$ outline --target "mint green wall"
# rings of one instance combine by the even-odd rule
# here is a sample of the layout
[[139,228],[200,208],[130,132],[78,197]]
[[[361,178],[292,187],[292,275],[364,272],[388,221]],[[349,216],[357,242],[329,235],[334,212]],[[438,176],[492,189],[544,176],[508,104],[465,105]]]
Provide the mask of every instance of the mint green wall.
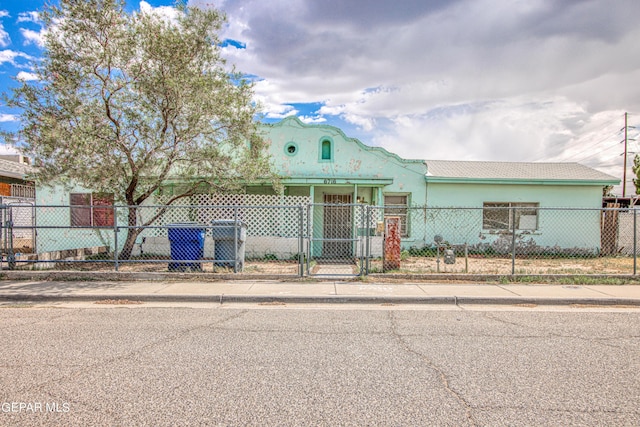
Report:
[[427,241],[432,239],[434,234],[441,234],[453,244],[474,244],[491,243],[507,236],[488,230],[482,230],[482,207],[484,202],[505,202],[538,203],[540,208],[538,212],[538,229],[534,231],[517,231],[519,244],[534,244],[541,247],[578,248],[598,252],[600,245],[600,209],[602,197],[602,187],[595,185],[590,186],[570,185],[530,185],[443,183],[427,183],[427,204],[430,208],[439,207],[470,207],[481,208],[476,210],[460,210],[454,214],[437,217],[431,221],[427,220]]
[[427,202],[430,207],[449,207],[453,206],[476,207],[482,207],[484,202],[535,202],[540,203],[540,207],[577,207],[600,208],[602,201],[602,186],[558,185],[532,185],[510,184],[479,184],[457,183],[437,183],[427,182]]
[[[115,234],[113,228],[88,229],[80,228],[69,228],[71,224],[69,202],[69,194],[74,192],[83,193],[89,192],[84,188],[79,186],[68,188],[60,186],[52,187],[38,187],[36,194],[36,222],[37,226],[36,251],[39,253],[69,249],[86,248],[97,246],[107,246],[112,251],[115,246]],[[126,235],[126,229],[121,229],[118,237],[121,246]],[[123,218],[118,221],[125,221]]]
[[[356,139],[348,138],[340,129],[326,125],[306,125],[295,117],[289,117],[278,123],[270,125],[262,125],[263,134],[269,145],[269,151],[276,169],[283,177],[306,178],[333,178],[344,179],[339,183],[325,187],[316,187],[314,202],[321,203],[323,193],[338,194],[353,193],[353,183],[348,183],[349,179],[370,179],[392,178],[393,183],[384,187],[384,192],[411,193],[411,200],[417,204],[425,204],[424,182],[425,166],[422,160],[405,160],[381,148],[366,146]],[[333,147],[331,161],[321,160],[321,141],[325,139],[331,140]],[[296,155],[290,155],[285,152],[285,146],[292,141],[298,148]]]

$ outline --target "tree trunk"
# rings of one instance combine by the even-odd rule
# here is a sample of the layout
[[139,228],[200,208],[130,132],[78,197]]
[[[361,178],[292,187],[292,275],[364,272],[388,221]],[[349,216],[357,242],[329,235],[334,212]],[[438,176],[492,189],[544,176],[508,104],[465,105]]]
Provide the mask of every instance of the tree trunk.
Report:
[[137,220],[137,206],[129,206],[128,215],[128,225],[127,236],[124,243],[123,247],[119,254],[118,259],[121,260],[126,260],[130,259],[135,243],[137,238],[143,230],[143,228],[138,227]]

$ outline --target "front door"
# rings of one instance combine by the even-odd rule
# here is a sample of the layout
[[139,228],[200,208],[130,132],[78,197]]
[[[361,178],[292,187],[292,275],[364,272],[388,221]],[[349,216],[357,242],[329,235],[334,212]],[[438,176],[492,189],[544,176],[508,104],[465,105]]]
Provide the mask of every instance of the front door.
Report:
[[324,236],[322,258],[334,261],[352,261],[353,252],[352,217],[352,198],[351,194],[345,194],[341,195],[324,195],[324,213],[323,230]]

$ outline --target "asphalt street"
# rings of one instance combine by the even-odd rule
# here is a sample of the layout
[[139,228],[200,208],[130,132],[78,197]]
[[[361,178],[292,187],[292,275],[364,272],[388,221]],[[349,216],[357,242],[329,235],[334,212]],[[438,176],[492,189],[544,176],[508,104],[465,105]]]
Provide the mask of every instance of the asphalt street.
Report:
[[221,306],[180,307],[114,306],[52,307],[17,304],[0,308],[0,425],[392,425],[493,426],[640,425],[640,311],[633,309],[556,308],[548,310],[526,307],[494,310],[477,308],[343,307]]

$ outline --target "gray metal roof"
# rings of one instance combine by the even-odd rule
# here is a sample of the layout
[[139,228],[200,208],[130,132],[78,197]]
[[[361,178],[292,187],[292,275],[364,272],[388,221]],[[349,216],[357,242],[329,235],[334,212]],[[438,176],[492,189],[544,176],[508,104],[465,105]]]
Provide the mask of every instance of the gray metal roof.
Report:
[[515,180],[519,181],[528,180],[541,181],[595,181],[600,182],[621,181],[615,177],[578,163],[543,163],[462,161],[427,160],[427,177],[479,180]]
[[25,176],[33,171],[33,167],[24,163],[20,163],[15,161],[0,159],[0,176],[2,176],[20,179],[25,179]]

